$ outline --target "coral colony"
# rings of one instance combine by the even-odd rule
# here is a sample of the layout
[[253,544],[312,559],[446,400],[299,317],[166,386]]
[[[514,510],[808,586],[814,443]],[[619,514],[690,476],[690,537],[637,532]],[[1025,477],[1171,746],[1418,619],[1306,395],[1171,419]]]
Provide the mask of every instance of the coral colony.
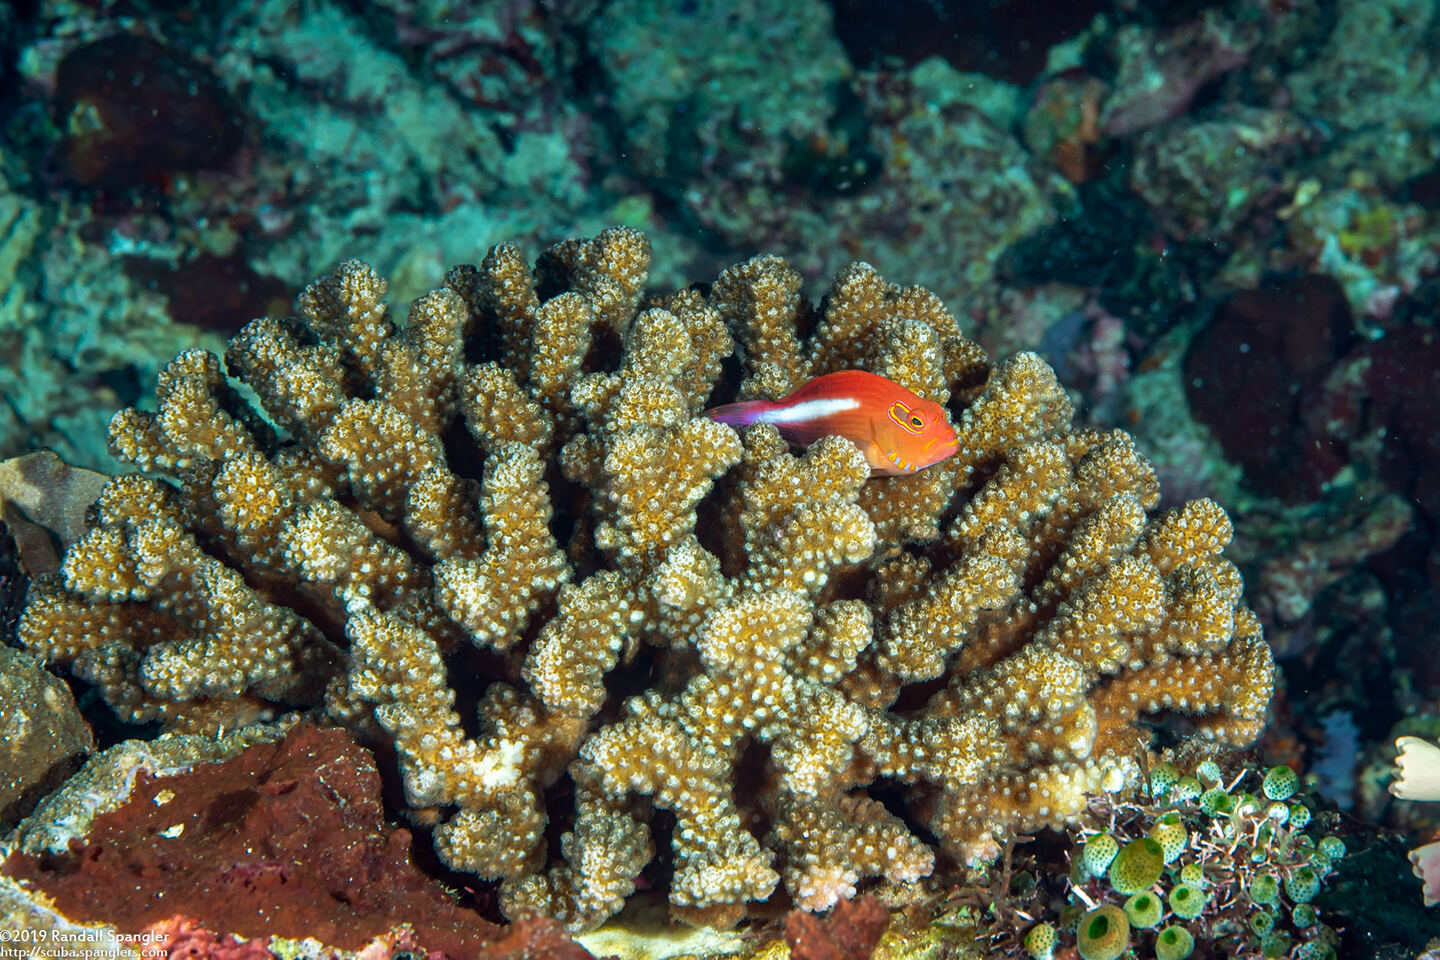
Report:
[[[301,708],[344,728],[398,763],[413,821],[433,825],[434,851],[453,871],[496,882],[506,916],[543,912],[580,931],[619,911],[662,842],[670,844],[672,913],[695,924],[731,925],[781,885],[803,910],[827,910],[873,876],[907,882],[931,873],[937,852],[874,795],[877,785],[908,790],[909,814],[948,855],[971,862],[995,856],[1017,832],[1078,821],[1095,794],[1139,785],[1150,713],[1181,712],[1199,739],[1245,745],[1261,730],[1272,689],[1273,661],[1224,549],[1232,533],[1225,511],[1207,499],[1155,513],[1161,495],[1152,468],[1124,432],[1078,429],[1054,371],[1032,353],[993,364],[929,290],[892,285],[862,262],[841,271],[818,308],[801,298],[799,274],[778,257],[760,256],[725,270],[710,288],[645,299],[651,248],[642,233],[622,227],[548,248],[533,268],[503,244],[392,319],[381,277],[349,261],[302,293],[298,319],[259,318],[231,340],[224,360],[197,349],[180,354],[159,377],[157,413],[125,409],[111,423],[112,450],[141,471],[112,479],[98,500],[95,526],[69,550],[59,575],[35,583],[18,629],[24,647],[93,684],[123,719],[211,733]],[[834,436],[795,451],[767,424],[739,431],[702,415],[714,403],[785,396],[819,374],[868,369],[945,408],[959,437],[957,454],[917,474],[874,478],[859,448]]]

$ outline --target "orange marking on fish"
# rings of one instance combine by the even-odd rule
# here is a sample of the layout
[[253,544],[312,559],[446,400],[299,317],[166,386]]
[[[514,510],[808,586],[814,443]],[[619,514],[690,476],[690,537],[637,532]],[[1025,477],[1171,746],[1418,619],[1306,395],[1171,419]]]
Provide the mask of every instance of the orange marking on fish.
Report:
[[959,442],[940,405],[919,396],[882,376],[859,370],[847,370],[816,377],[782,399],[741,401],[705,411],[708,418],[741,429],[760,423],[771,423],[788,442],[805,448],[824,436],[838,435],[854,443],[865,455],[873,476],[903,475],[925,469],[955,454]]

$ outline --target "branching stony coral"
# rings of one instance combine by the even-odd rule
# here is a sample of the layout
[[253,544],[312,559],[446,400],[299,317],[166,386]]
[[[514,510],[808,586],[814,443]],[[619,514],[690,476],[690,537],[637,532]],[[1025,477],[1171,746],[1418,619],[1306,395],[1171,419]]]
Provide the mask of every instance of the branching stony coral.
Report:
[[[505,912],[546,911],[582,929],[620,908],[661,842],[670,845],[672,908],[691,921],[728,924],[780,886],[804,909],[826,909],[870,877],[906,882],[931,872],[937,853],[871,792],[879,780],[910,790],[909,813],[955,858],[985,859],[1017,831],[1070,821],[1093,792],[1134,786],[1149,713],[1185,712],[1199,737],[1239,745],[1259,732],[1270,695],[1273,665],[1233,565],[1220,555],[1231,533],[1223,510],[1205,500],[1152,516],[1160,498],[1153,470],[1124,433],[1077,430],[1054,372],[1032,353],[992,364],[929,291],[891,285],[863,262],[842,270],[818,309],[802,301],[799,275],[778,257],[759,257],[724,271],[710,290],[644,299],[650,246],[639,232],[620,228],[548,249],[532,267],[504,244],[392,320],[381,278],[350,261],[304,291],[297,318],[254,320],[231,343],[224,362],[200,351],[180,355],[159,380],[157,413],[123,410],[112,423],[112,446],[143,473],[114,479],[99,500],[96,525],[68,554],[61,575],[36,584],[19,627],[23,644],[90,681],[127,720],[160,720],[173,729],[213,730],[292,708],[320,712],[396,755],[414,821],[432,825],[436,852],[452,868],[498,881]],[[949,407],[960,453],[919,475],[873,479],[855,446],[830,437],[797,454],[769,426],[738,433],[700,414],[731,396],[719,388],[726,359],[740,355],[740,396],[781,395],[820,373],[864,367]],[[473,725],[456,707],[479,701]]]

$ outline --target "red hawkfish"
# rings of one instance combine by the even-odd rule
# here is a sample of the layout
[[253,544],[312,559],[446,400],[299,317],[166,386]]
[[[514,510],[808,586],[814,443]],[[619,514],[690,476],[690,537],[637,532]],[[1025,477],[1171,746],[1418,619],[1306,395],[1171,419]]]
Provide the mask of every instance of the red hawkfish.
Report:
[[874,476],[905,475],[931,466],[957,453],[959,442],[940,405],[909,391],[885,377],[860,370],[845,370],[817,377],[780,400],[751,400],[725,405],[706,411],[708,418],[740,429],[760,423],[772,424],[788,442],[805,448],[826,435],[838,435],[852,442],[864,453]]

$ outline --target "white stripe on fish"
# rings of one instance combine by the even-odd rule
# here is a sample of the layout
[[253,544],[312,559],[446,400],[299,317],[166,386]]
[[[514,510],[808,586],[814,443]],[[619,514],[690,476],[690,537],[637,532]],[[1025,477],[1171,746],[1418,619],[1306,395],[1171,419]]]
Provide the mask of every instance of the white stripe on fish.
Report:
[[762,411],[753,418],[755,423],[799,424],[821,419],[841,411],[854,409],[860,406],[860,400],[852,397],[842,397],[807,401],[784,407]]

